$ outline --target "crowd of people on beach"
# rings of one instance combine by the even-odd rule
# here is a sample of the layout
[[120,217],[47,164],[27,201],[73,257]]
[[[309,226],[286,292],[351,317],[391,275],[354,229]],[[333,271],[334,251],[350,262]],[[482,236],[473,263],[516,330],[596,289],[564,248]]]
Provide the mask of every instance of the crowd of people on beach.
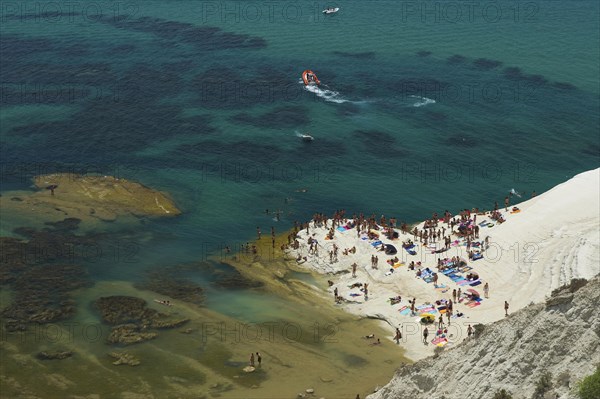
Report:
[[[440,288],[439,275],[452,268],[463,268],[470,262],[482,257],[490,242],[490,237],[480,238],[482,222],[478,224],[478,218],[487,218],[483,223],[491,220],[498,224],[506,221],[496,201],[492,211],[481,211],[477,208],[463,209],[455,216],[446,209],[441,215],[435,212],[421,224],[411,227],[406,221],[399,221],[396,217],[376,216],[372,213],[369,217],[363,213],[348,215],[345,210],[338,210],[329,216],[323,213],[316,213],[309,222],[302,223],[295,221],[293,230],[287,237],[287,242],[281,243],[280,250],[286,252],[291,251],[296,253],[295,261],[299,264],[305,263],[313,259],[327,259],[331,265],[357,254],[358,248],[354,245],[341,249],[336,240],[338,230],[346,233],[354,231],[358,239],[379,242],[374,250],[389,255],[388,246],[379,240],[386,238],[391,241],[403,238],[402,247],[411,255],[416,255],[416,248],[436,254],[436,263],[430,267],[426,267],[421,261],[407,260],[407,270],[415,273],[415,277],[422,279],[427,278],[434,288]],[[465,314],[454,309],[457,303],[482,299],[464,291],[460,287],[451,291],[450,298],[441,300],[446,312],[437,319],[437,336],[445,332],[453,317],[460,317]],[[362,296],[366,302],[369,298],[369,282],[357,282],[347,287],[351,289],[357,289],[361,292],[350,296]],[[353,303],[342,294],[334,281],[328,279],[328,284],[333,293],[335,303]],[[404,265],[403,259],[396,255],[386,258],[387,269],[386,276],[393,274],[398,265]],[[458,245],[466,247],[466,259],[460,256],[443,257],[443,253]],[[257,254],[257,243],[247,243],[241,247],[243,252]],[[410,314],[415,317],[418,313],[416,298],[412,298],[408,303]],[[359,278],[359,265],[356,261],[350,264],[351,278]],[[371,270],[378,270],[380,254],[374,253],[371,257]],[[478,273],[472,271],[464,276],[468,282],[480,280]],[[402,338],[401,330],[397,328],[392,340],[399,343]],[[401,294],[389,299],[391,304],[400,304],[402,300]],[[489,283],[485,282],[483,288],[484,298],[489,298]],[[504,200],[504,212],[509,210],[511,193]],[[261,228],[257,226],[257,242],[264,240]],[[272,247],[275,248],[275,229],[271,226],[271,235]],[[317,232],[321,229],[326,229],[325,237],[317,238]],[[505,315],[508,315],[508,302],[504,302]],[[511,213],[519,212],[518,208],[514,207]],[[325,246],[321,239],[329,243]],[[422,331],[427,334],[427,327]],[[374,344],[382,343],[379,339]],[[230,253],[229,246],[225,252]],[[325,253],[320,253],[326,248]]]
[[[317,229],[326,229],[325,241],[335,241],[337,230],[345,232],[355,231],[357,239],[379,242],[375,250],[388,253],[387,245],[378,240],[384,237],[390,240],[396,240],[404,236],[402,247],[412,255],[411,251],[418,243],[424,251],[431,251],[436,257],[437,272],[423,265],[421,261],[410,261],[406,270],[414,272],[416,278],[430,277],[434,289],[445,285],[439,283],[439,275],[452,268],[469,270],[467,263],[481,258],[490,244],[490,237],[480,238],[481,226],[485,227],[490,219],[498,224],[503,223],[505,218],[495,202],[493,211],[481,211],[477,208],[461,210],[457,215],[453,215],[447,210],[440,215],[435,213],[420,225],[410,227],[408,223],[383,215],[379,218],[372,214],[368,217],[363,213],[348,215],[344,209],[336,211],[330,216],[320,213],[315,214],[310,222],[302,223],[294,222],[294,230],[288,237],[288,243],[281,246],[282,250],[296,250],[298,263],[308,262],[308,257],[319,257],[319,247],[325,248],[316,236]],[[445,333],[453,317],[463,317],[464,313],[455,309],[456,304],[482,301],[478,293],[463,291],[462,286],[451,290],[451,298],[440,300],[445,309],[437,320],[436,338]],[[460,256],[443,257],[442,253],[457,245],[466,247],[466,259]],[[333,242],[328,248],[329,264],[340,262],[338,242]],[[365,301],[369,299],[369,282],[357,282],[347,287],[351,289],[359,289]],[[349,303],[332,280],[327,281],[332,290],[335,303]],[[396,266],[405,264],[397,255],[385,260],[390,269],[386,276],[392,274]],[[465,272],[464,279],[469,283],[479,284],[479,275],[476,271]],[[379,254],[371,254],[371,269],[379,270]],[[354,262],[349,265],[352,278],[358,278],[359,263]],[[408,301],[411,315],[416,316],[418,312],[415,297]],[[341,251],[343,258],[357,253],[357,249],[354,245]],[[402,303],[401,294],[388,299],[392,305]],[[484,298],[489,298],[490,287],[488,282],[484,282],[483,288]],[[399,343],[402,338],[401,330],[397,328],[392,340]],[[304,231],[308,248],[306,256],[302,252],[304,237],[299,233]],[[505,211],[509,210],[511,193],[505,199]],[[505,315],[508,315],[508,302],[504,302]],[[468,337],[473,335],[473,328],[469,324]],[[428,331],[426,326],[423,332],[426,343]],[[482,222],[478,224],[478,218],[488,218]],[[378,345],[382,342],[378,339],[374,344]],[[512,214],[519,209],[514,207]],[[350,293],[351,297],[360,295]],[[364,338],[375,338],[369,335]]]

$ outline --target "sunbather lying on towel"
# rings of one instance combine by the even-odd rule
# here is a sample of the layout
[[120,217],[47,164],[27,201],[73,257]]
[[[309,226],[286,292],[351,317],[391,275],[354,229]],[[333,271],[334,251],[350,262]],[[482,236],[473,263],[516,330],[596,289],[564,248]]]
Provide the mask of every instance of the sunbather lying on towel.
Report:
[[362,287],[363,284],[361,283],[355,283],[351,285],[348,287],[352,289],[353,288],[355,288]]
[[389,298],[389,299],[392,305],[396,304],[401,302],[401,296],[395,296],[397,297]]

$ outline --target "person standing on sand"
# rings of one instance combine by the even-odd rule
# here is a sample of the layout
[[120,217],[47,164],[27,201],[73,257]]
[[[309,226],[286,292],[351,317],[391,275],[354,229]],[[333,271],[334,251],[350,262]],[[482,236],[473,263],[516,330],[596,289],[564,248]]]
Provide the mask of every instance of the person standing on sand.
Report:
[[368,300],[368,283],[365,283],[364,286],[364,291],[365,301]]
[[504,304],[505,316],[508,316],[508,313],[509,305],[507,301],[506,300]]
[[456,302],[457,292],[457,290],[455,289],[453,289],[452,296],[454,302]]
[[443,317],[444,316],[440,315],[438,321],[438,327],[439,329],[443,329],[444,325],[443,321]]
[[461,288],[459,288],[457,294],[457,301],[460,302],[461,296]]
[[427,344],[428,331],[427,327],[426,327],[423,332],[423,340],[424,344]]
[[484,286],[484,294],[485,298],[489,298],[489,284],[486,282]]
[[469,339],[473,334],[473,330],[470,324],[468,326],[467,332]]
[[400,340],[401,338],[402,340],[402,335],[400,329],[398,328],[396,328],[396,333],[394,339],[395,339],[397,344],[399,344]]
[[357,265],[358,264],[354,263],[352,265],[352,277],[356,277],[356,273]]

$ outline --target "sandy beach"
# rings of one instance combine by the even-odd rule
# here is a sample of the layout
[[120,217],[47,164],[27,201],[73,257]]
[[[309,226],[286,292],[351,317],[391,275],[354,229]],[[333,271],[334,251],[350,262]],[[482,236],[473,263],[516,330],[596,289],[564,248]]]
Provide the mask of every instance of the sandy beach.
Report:
[[[518,194],[512,195],[506,211],[503,202],[497,208],[504,222],[492,220],[489,212],[471,213],[466,224],[479,226],[478,237],[471,242],[471,249],[477,254],[483,248],[482,258],[475,260],[469,259],[465,237],[459,236],[457,226],[451,231],[446,223],[439,221],[435,230],[444,227],[452,242],[448,250],[441,252],[443,240],[426,245],[410,233],[403,233],[396,227],[398,238],[389,239],[383,233],[384,226],[376,226],[371,232],[348,227],[354,222],[348,216],[335,225],[333,239],[327,239],[333,224],[332,218],[317,227],[312,220],[307,234],[306,227],[297,233],[297,249],[288,249],[288,255],[297,259],[302,267],[330,276],[329,292],[333,303],[335,288],[342,300],[338,306],[353,314],[382,320],[390,334],[385,339],[393,340],[396,328],[400,328],[403,336],[399,343],[405,350],[405,357],[415,361],[431,355],[437,346],[452,347],[466,338],[468,326],[491,323],[505,317],[505,301],[509,303],[508,315],[532,303],[542,302],[551,291],[575,278],[591,278],[600,272],[599,198],[600,168],[582,173],[534,198],[521,198]],[[438,321],[444,310],[444,300],[450,300],[454,289],[461,289],[462,298],[453,304],[453,315],[450,320],[443,314],[443,328],[438,332]],[[438,270],[439,258],[445,263],[455,257],[467,264],[458,271],[455,266],[449,266],[445,273]],[[416,276],[420,268],[423,274],[427,268],[438,275],[437,283]],[[395,246],[398,254],[388,255],[380,249],[382,244]],[[432,314],[436,322],[426,325],[420,322],[424,312]],[[403,242],[414,240],[414,256],[403,248]],[[318,254],[310,250],[309,238],[317,240]],[[357,283],[368,284],[368,299],[361,287],[350,288]],[[409,301],[416,298],[415,314],[411,313]],[[426,326],[429,331],[427,343],[423,343],[423,330]],[[377,269],[372,266],[372,256],[378,256]],[[479,295],[466,297],[467,290],[474,290]],[[489,298],[483,293],[486,282],[489,286]],[[471,273],[477,274],[472,282],[465,277]],[[338,246],[337,259],[329,253]],[[356,263],[356,277],[352,277],[352,266]],[[399,296],[401,300],[393,305],[391,299]],[[416,265],[414,270],[408,270],[411,260]],[[386,262],[396,257],[398,261],[391,265]],[[355,247],[356,251],[345,254],[345,250]],[[415,226],[423,231],[424,222]]]

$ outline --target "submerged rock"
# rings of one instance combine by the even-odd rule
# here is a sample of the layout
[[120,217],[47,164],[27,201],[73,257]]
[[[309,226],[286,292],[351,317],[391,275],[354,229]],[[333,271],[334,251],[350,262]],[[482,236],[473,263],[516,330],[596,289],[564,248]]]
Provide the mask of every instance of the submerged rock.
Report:
[[158,311],[146,307],[146,301],[140,298],[125,296],[112,296],[108,297],[100,297],[95,303],[101,314],[102,320],[107,323],[113,325],[135,322],[143,324],[149,324],[160,314]]
[[134,324],[126,324],[118,326],[112,328],[108,338],[108,343],[116,343],[128,345],[142,342],[154,339],[159,335],[154,332],[143,332],[140,327]]
[[122,365],[137,366],[141,363],[139,359],[133,355],[130,354],[125,352],[112,352],[107,355],[117,360],[112,363],[114,365]]
[[74,352],[68,351],[52,352],[42,351],[37,354],[37,358],[41,360],[54,360],[56,359],[61,360],[72,356]]
[[[19,274],[12,280],[11,287],[15,293],[14,301],[2,311],[2,315],[5,319],[7,329],[14,331],[26,329],[26,325],[30,323],[44,324],[67,319],[75,314],[75,304],[70,295],[71,291],[88,285],[86,273],[80,266],[74,265],[51,264],[29,265],[27,269]],[[1,274],[15,272],[15,264],[9,265],[2,261]],[[25,267],[25,263],[20,266]]]
[[127,345],[142,342],[156,338],[159,334],[147,330],[152,329],[159,329],[176,328],[190,321],[184,318],[172,319],[167,315],[146,307],[146,301],[140,298],[125,296],[112,296],[110,297],[102,297],[97,300],[95,304],[99,311],[104,322],[114,326],[111,331],[108,338],[108,343],[118,343]]
[[91,219],[98,219],[106,221],[112,221],[122,215],[145,216],[175,216],[182,213],[167,195],[147,187],[139,183],[110,176],[95,176],[64,173],[36,176],[33,181],[39,191],[29,194],[18,195],[21,201],[10,201],[11,196],[0,198],[0,204],[4,209],[22,214],[34,215],[56,222],[66,217],[87,221]]
[[258,288],[263,286],[264,284],[261,282],[249,279],[238,272],[234,271],[235,272],[227,273],[218,279],[212,284],[222,288],[235,289],[239,289]]
[[187,280],[175,278],[169,270],[163,270],[161,271],[153,271],[148,273],[146,281],[142,283],[135,284],[136,288],[155,292],[159,294],[183,301],[192,303],[200,306],[205,301],[204,289],[199,285]]

